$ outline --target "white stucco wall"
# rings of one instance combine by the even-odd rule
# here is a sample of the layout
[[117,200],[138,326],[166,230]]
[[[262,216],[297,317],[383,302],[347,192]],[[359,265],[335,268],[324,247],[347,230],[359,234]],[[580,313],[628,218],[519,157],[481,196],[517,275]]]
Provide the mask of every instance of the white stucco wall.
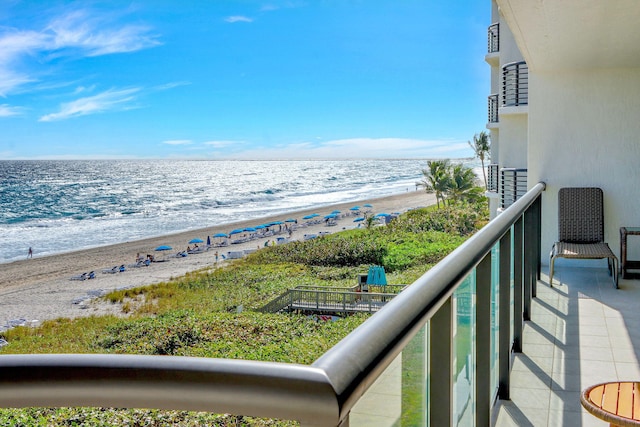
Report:
[[506,114],[502,113],[502,107],[499,111],[500,129],[499,127],[500,141],[505,141],[499,148],[497,162],[501,168],[527,168],[527,145],[528,123],[527,114]]
[[[549,249],[557,237],[557,193],[559,188],[570,186],[595,186],[603,189],[605,197],[605,237],[612,249],[619,257],[619,227],[624,226],[640,226],[640,69],[600,69],[559,73],[530,73],[528,167],[529,182],[546,181],[547,189],[543,197],[543,223],[542,248],[543,262],[547,262]],[[629,259],[640,259],[640,238],[631,237],[629,241]],[[507,140],[501,127],[501,141]]]

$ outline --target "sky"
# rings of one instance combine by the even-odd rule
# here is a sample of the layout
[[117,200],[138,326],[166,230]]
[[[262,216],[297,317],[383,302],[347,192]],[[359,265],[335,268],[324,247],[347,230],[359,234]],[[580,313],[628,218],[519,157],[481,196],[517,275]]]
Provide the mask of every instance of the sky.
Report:
[[484,61],[490,13],[490,3],[474,0],[254,0],[20,1],[4,0],[0,3],[0,160],[25,159],[329,159],[352,158],[457,158],[474,156],[467,142],[486,127],[490,68]]

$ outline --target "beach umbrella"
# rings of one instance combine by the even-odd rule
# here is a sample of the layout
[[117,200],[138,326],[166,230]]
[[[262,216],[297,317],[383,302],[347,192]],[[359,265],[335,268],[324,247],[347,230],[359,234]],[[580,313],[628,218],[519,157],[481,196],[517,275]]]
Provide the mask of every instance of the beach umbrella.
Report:
[[230,235],[242,233],[244,232],[244,229],[235,229],[233,230],[229,233]]
[[256,228],[250,227],[248,227],[244,229],[244,231],[249,232],[256,232]]
[[225,237],[225,238],[229,236],[225,233],[217,233],[212,237]]
[[363,221],[366,219],[363,217],[359,217],[357,218],[356,218],[352,221],[354,222],[358,222]]
[[350,208],[350,210],[355,211],[360,210],[360,206],[354,206]]
[[264,229],[267,227],[264,225],[259,225],[254,227],[256,230],[261,229],[259,230]]
[[379,213],[375,215],[376,218],[390,216],[388,213]]
[[306,220],[308,219],[312,219],[316,216],[313,214],[309,214],[311,215],[306,215],[302,218]]
[[368,204],[364,204],[363,207],[371,208],[373,207],[372,205],[367,203]]
[[284,221],[287,222],[292,223],[297,222],[297,220],[292,218],[289,218]]
[[207,236],[207,246],[210,246],[211,245],[211,241],[210,236]]
[[330,213],[333,214],[338,214],[342,212],[338,210],[334,210]]
[[167,245],[162,245],[155,248],[155,251],[163,251],[172,250],[172,247]]
[[335,214],[329,214],[323,217],[326,219],[336,218],[337,215]]
[[201,243],[205,242],[203,240],[198,238],[193,238],[195,239],[191,239],[188,243],[192,244],[197,243]]
[[279,225],[284,223],[281,221],[275,221],[270,224],[272,225]]

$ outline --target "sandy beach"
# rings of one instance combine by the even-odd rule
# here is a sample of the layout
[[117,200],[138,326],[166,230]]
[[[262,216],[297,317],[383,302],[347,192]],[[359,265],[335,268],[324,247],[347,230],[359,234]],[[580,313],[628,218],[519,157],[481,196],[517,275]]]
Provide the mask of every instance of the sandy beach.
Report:
[[[266,237],[210,250],[180,258],[169,258],[170,255],[187,248],[189,241],[194,238],[204,239],[219,232],[228,233],[233,229],[254,226],[260,223],[286,219],[290,217],[298,219],[299,224],[303,223],[302,217],[311,213],[316,212],[323,216],[336,209],[347,213],[352,205],[373,204],[373,213],[384,212],[402,212],[435,203],[434,197],[422,191],[410,191],[405,193],[382,198],[377,198],[288,213],[259,220],[245,221],[142,240],[134,241],[38,258],[37,251],[33,258],[0,265],[0,331],[19,324],[36,325],[45,320],[63,317],[70,318],[111,313],[119,315],[120,307],[97,300],[97,296],[116,289],[154,284],[184,275],[188,272],[216,266],[215,253],[219,253],[219,262],[224,262],[221,255],[227,255],[228,251],[239,251],[262,248],[266,239],[272,240],[276,237]],[[303,240],[305,234],[332,233],[355,227],[354,216],[347,216],[337,220],[337,225],[329,227],[323,223],[295,229],[292,233],[291,240]],[[123,273],[106,274],[101,271],[117,265],[134,265],[137,253],[169,259],[165,262],[154,262],[149,267],[129,268]],[[95,279],[85,280],[73,280],[69,278],[91,271],[95,272]],[[163,252],[154,252],[159,245],[170,245],[174,250]],[[288,237],[285,232],[277,237]]]

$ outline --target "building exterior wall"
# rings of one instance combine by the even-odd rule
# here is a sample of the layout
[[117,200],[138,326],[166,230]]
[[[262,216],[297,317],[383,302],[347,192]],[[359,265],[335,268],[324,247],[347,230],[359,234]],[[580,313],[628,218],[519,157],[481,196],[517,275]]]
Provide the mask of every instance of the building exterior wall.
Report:
[[[640,69],[592,69],[566,72],[530,73],[528,152],[528,175],[529,185],[543,180],[548,184],[543,199],[543,231],[542,240],[543,260],[557,237],[557,193],[559,188],[571,186],[595,186],[603,189],[605,197],[605,237],[614,252],[619,255],[619,227],[624,226],[640,226]],[[630,257],[640,259],[639,251],[630,244]],[[507,141],[501,126],[501,140]]]

